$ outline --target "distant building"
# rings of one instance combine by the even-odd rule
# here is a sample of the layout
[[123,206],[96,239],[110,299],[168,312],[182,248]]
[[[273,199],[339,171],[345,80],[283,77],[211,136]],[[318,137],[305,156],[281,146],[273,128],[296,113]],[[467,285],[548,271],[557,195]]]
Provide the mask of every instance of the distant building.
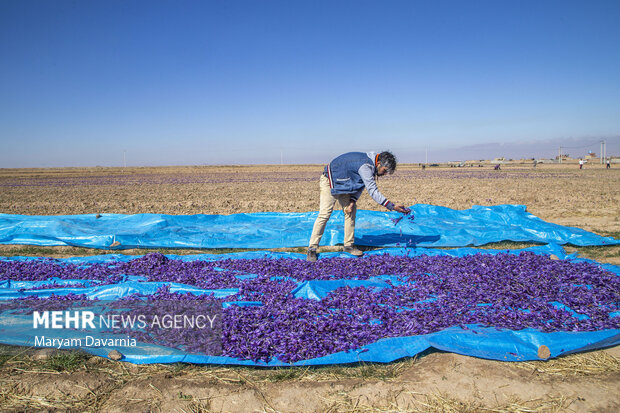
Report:
[[596,159],[597,157],[595,153],[594,152],[590,152],[583,158],[587,161],[588,160]]

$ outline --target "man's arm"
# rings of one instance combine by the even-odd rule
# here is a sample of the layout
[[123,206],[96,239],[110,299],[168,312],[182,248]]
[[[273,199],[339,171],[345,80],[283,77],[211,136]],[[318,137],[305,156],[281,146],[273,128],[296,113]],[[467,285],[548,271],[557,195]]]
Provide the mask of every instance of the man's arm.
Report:
[[[389,210],[394,210],[406,214],[410,212],[402,205],[396,205],[391,202],[384,196],[381,193],[378,189],[373,172],[372,166],[368,164],[363,164],[358,171],[369,193],[373,200],[381,205],[386,207]],[[355,202],[361,194],[363,190],[360,190],[350,198]]]
[[[374,201],[390,210],[394,210],[394,204],[387,199],[379,190],[377,186],[373,172],[373,167],[368,164],[364,164],[359,168],[358,172],[363,181],[368,192]],[[359,193],[361,194],[361,190]]]

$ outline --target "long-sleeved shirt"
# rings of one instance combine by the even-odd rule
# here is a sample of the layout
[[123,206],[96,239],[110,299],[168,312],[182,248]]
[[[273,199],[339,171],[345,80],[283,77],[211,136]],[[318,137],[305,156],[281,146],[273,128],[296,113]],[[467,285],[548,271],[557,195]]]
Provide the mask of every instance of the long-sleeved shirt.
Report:
[[373,152],[364,153],[354,152],[350,152],[342,155],[336,158],[325,168],[325,172],[328,178],[334,195],[339,194],[350,193],[352,201],[357,201],[361,195],[365,187],[373,200],[388,209],[393,210],[394,204],[387,199],[378,189],[375,178],[377,171],[376,163],[377,159],[377,153]]

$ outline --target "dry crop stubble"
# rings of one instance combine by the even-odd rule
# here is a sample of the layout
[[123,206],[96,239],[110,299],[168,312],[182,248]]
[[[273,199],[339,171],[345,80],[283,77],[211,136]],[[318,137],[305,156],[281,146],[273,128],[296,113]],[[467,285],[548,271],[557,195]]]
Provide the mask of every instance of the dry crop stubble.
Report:
[[[616,391],[620,378],[618,367],[619,349],[612,349],[519,366],[433,351],[417,360],[396,363],[386,366],[406,366],[387,379],[367,366],[314,369],[301,375],[275,373],[271,370],[193,366],[176,373],[166,366],[128,366],[103,360],[101,365],[85,364],[77,374],[40,372],[35,361],[16,359],[0,365],[0,376],[6,384],[21,383],[19,388],[7,387],[0,396],[0,409],[55,408],[100,411],[121,411],[128,397],[135,397],[132,407],[210,411],[233,411],[241,404],[255,410],[297,411],[311,410],[296,402],[293,395],[304,396],[316,411],[331,409],[378,411],[382,409],[425,411],[588,411],[617,411],[620,402]],[[227,214],[246,212],[298,212],[318,210],[318,181],[322,165],[276,166],[206,166],[151,168],[77,168],[34,170],[0,170],[0,213],[43,215],[114,213]],[[526,204],[530,213],[550,222],[578,227],[618,238],[620,230],[620,171],[592,164],[580,171],[577,165],[503,165],[501,171],[493,171],[491,166],[467,168],[430,167],[423,170],[417,165],[401,165],[393,176],[379,178],[379,188],[391,200],[406,204],[425,203],[465,210],[473,205]],[[591,364],[595,361],[603,366],[594,371],[574,374],[574,363]],[[618,264],[618,247],[611,247],[597,260]],[[358,201],[361,209],[383,210],[366,194]],[[70,391],[71,386],[88,383],[85,374],[102,386],[88,385],[92,392]],[[85,250],[64,247],[62,255],[86,255]],[[2,246],[0,255],[11,249],[11,256],[27,247]],[[60,378],[64,394],[49,392]]]
[[[281,166],[225,166],[141,168],[110,168],[27,170],[0,170],[0,212],[16,214],[47,215],[102,213],[230,214],[244,212],[296,212],[318,210],[318,180],[322,165],[285,165]],[[474,205],[527,204],[528,211],[545,220],[595,231],[620,232],[620,170],[607,170],[595,165],[580,171],[572,165],[540,165],[536,168],[526,165],[505,166],[502,171],[493,171],[489,168],[427,168],[423,171],[418,165],[401,165],[393,176],[379,178],[379,188],[389,199],[407,205],[422,203],[444,206],[455,209],[467,209]],[[359,202],[359,209],[383,210],[365,194]]]

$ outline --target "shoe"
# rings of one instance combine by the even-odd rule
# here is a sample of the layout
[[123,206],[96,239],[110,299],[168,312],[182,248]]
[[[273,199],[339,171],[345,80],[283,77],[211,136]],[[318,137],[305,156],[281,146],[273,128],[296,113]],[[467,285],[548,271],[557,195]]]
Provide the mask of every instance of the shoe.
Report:
[[307,255],[307,261],[312,262],[316,262],[318,258],[318,256],[316,248],[308,248]]
[[363,256],[363,252],[355,247],[356,246],[345,246],[343,250],[345,252],[353,255],[357,257],[359,257]]

